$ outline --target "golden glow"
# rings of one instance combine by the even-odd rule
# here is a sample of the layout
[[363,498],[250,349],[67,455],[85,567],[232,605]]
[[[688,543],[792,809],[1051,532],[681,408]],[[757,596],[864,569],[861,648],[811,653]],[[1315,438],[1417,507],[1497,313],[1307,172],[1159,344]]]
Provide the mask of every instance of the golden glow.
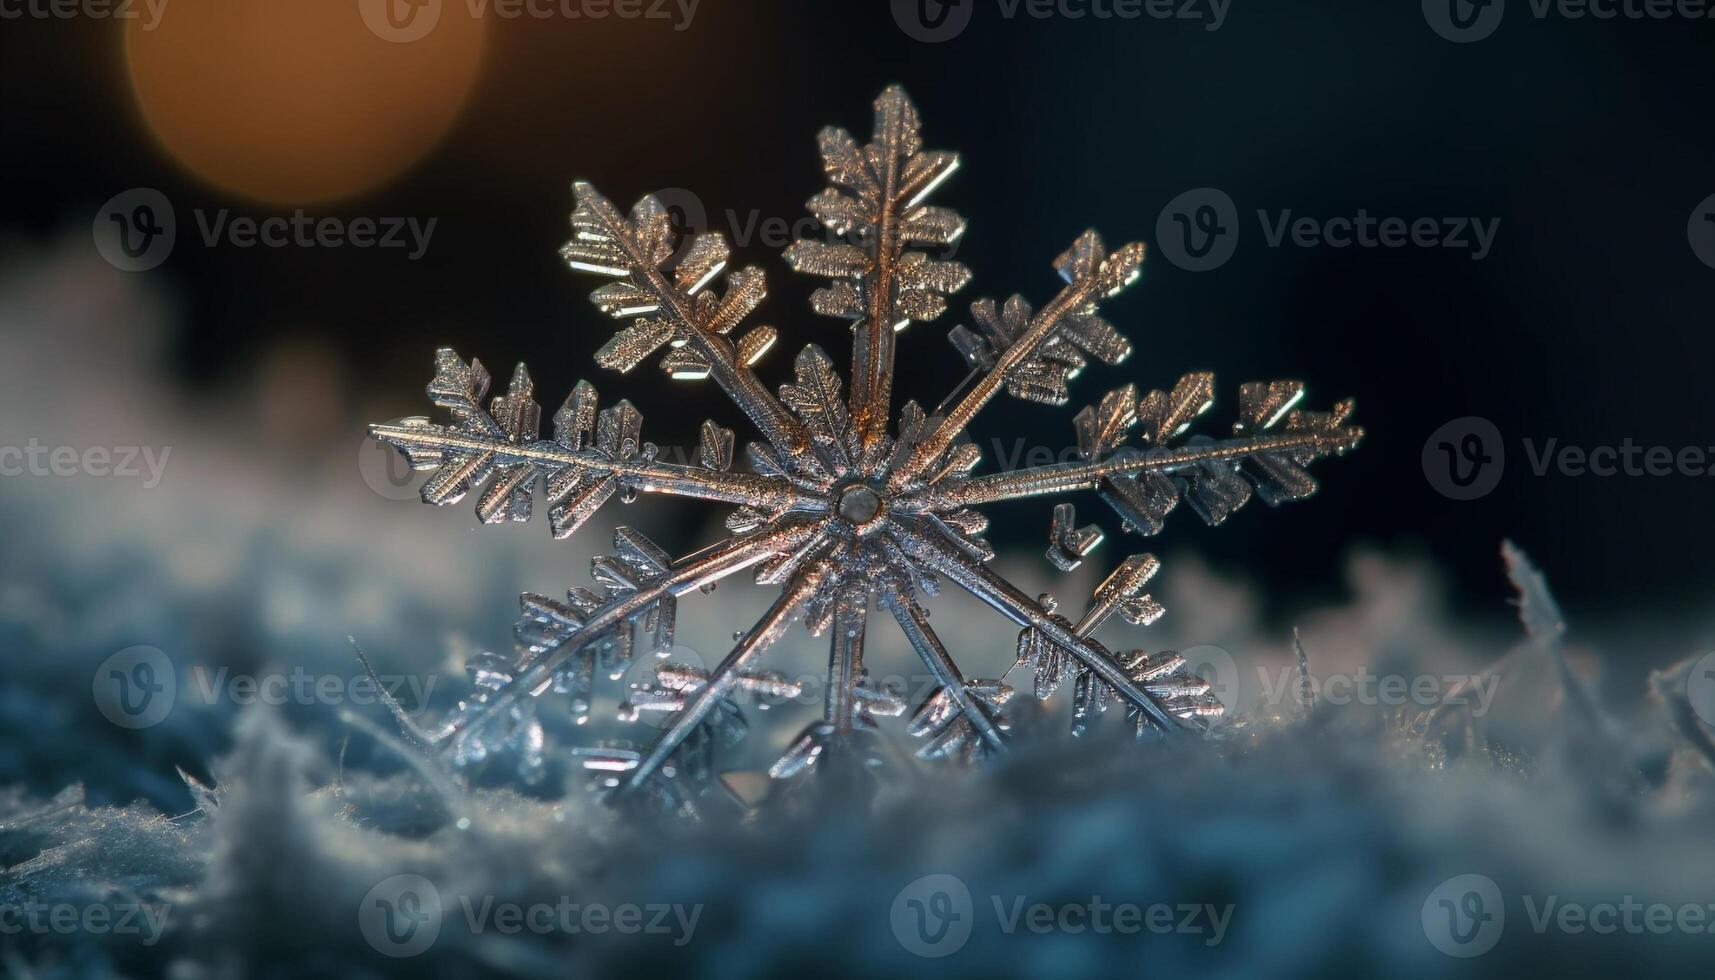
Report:
[[464,4],[448,4],[431,32],[408,43],[389,42],[367,27],[357,3],[322,0],[173,0],[170,13],[149,31],[128,20],[124,37],[127,74],[144,120],[165,149],[191,172],[228,191],[273,203],[309,203],[351,196],[392,178],[422,159],[448,131],[474,86],[482,56],[486,21],[468,15]]

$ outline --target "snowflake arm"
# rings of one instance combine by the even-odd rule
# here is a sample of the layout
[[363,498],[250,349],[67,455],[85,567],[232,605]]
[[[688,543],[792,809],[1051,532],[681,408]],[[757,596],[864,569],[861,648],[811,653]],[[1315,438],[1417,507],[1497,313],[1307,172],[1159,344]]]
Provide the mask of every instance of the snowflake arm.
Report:
[[[543,474],[567,471],[603,478],[616,477],[616,489],[632,488],[637,491],[775,509],[805,508],[821,502],[784,479],[742,472],[719,472],[641,458],[617,460],[565,449],[543,442],[521,445],[472,435],[446,427],[408,423],[372,425],[369,434],[406,452],[465,456],[490,455],[489,464],[501,467],[533,467]],[[488,524],[507,519],[509,510],[484,506],[478,512]],[[430,503],[457,503],[463,493],[440,495]]]
[[506,394],[494,398],[487,410],[482,405],[492,378],[478,359],[465,363],[452,348],[442,348],[436,355],[437,371],[427,390],[432,402],[451,411],[453,425],[440,425],[420,416],[369,428],[373,437],[400,450],[414,469],[436,471],[420,491],[424,502],[445,506],[459,502],[474,488],[487,484],[475,507],[483,523],[524,522],[531,518],[534,488],[541,479],[547,499],[555,505],[549,515],[555,537],[568,537],[610,498],[648,492],[744,504],[779,511],[818,507],[817,496],[778,476],[726,472],[729,462],[702,451],[703,467],[690,467],[657,461],[655,447],[641,441],[642,417],[627,400],[600,411],[597,394],[587,382],[580,382],[554,417],[555,438],[538,439],[541,409],[535,401],[533,381],[524,365],[518,365]]
[[[938,756],[979,744],[984,750],[997,752],[1005,749],[1003,722],[989,710],[994,701],[985,699],[984,694],[1003,703],[1010,693],[1000,694],[998,682],[980,681],[968,684],[929,623],[927,614],[919,605],[909,600],[890,597],[888,604],[907,639],[920,656],[940,687],[925,703],[913,721],[913,734],[922,736],[941,731],[923,750],[926,755]],[[950,725],[948,714],[955,709],[963,720],[963,725]]]
[[838,733],[853,729],[861,711],[856,701],[864,674],[863,660],[868,611],[868,593],[859,593],[854,596],[844,596],[836,600],[838,607],[835,613],[830,644],[828,682],[824,714],[825,721]]
[[803,430],[750,369],[774,342],[776,334],[772,327],[759,327],[735,342],[726,337],[766,296],[761,271],[747,268],[729,277],[728,292],[719,299],[705,289],[727,266],[731,251],[718,231],[699,235],[685,255],[666,269],[675,256],[673,227],[668,212],[653,195],[644,197],[633,209],[630,221],[585,181],[575,184],[578,203],[571,219],[576,236],[561,249],[561,256],[573,270],[612,277],[615,281],[597,290],[591,298],[608,315],[635,321],[623,329],[597,355],[598,363],[626,373],[665,345],[680,347],[663,363],[676,378],[712,377],[776,448],[795,464],[809,465],[810,444]]
[[1098,314],[1098,302],[1114,295],[1136,279],[1144,256],[1144,245],[1132,242],[1109,255],[1094,230],[1083,233],[1054,264],[1067,284],[1043,310],[1033,314],[1021,297],[1014,296],[998,311],[992,302],[977,303],[972,312],[982,330],[981,334],[959,326],[951,337],[974,367],[985,371],[912,449],[906,464],[890,476],[891,489],[905,488],[930,470],[1003,385],[1018,398],[1063,405],[1067,398],[1066,382],[1084,366],[1083,352],[1113,365],[1122,362],[1131,352],[1131,344]]
[[631,771],[621,787],[621,792],[633,792],[647,784],[652,776],[693,732],[738,682],[743,671],[764,651],[784,635],[802,606],[814,593],[827,575],[828,565],[818,563],[802,570],[791,580],[761,619],[742,636],[729,654],[685,702]]
[[[480,730],[527,697],[538,696],[558,681],[576,695],[586,688],[589,678],[562,672],[568,661],[608,637],[625,624],[662,603],[716,583],[726,577],[770,559],[809,536],[814,525],[801,521],[785,521],[749,535],[730,538],[697,554],[680,559],[656,579],[634,590],[619,589],[605,601],[574,593],[579,602],[559,603],[542,596],[527,594],[521,600],[525,615],[517,630],[525,652],[509,678],[474,710],[454,718],[429,737],[434,744],[449,744],[468,731]],[[587,705],[574,705],[574,714],[587,710]],[[615,538],[628,530],[621,528]]]
[[938,535],[921,529],[900,535],[901,544],[909,552],[1018,625],[1039,632],[1045,639],[1074,657],[1154,725],[1170,732],[1195,726],[1166,707],[1125,671],[1110,652],[1098,642],[1079,635],[1075,628],[985,566],[934,540]]
[[[1149,534],[1159,532],[1164,516],[1183,498],[1211,524],[1219,524],[1256,494],[1272,505],[1309,496],[1318,486],[1305,467],[1324,456],[1343,454],[1358,445],[1364,429],[1348,424],[1355,405],[1348,399],[1326,413],[1297,410],[1304,386],[1290,381],[1245,384],[1240,389],[1240,419],[1233,427],[1236,437],[1222,440],[1196,437],[1177,447],[1171,444],[1213,403],[1213,375],[1198,373],[1183,376],[1170,394],[1155,390],[1140,400],[1133,385],[1109,393],[1099,404],[1082,410],[1076,420],[1081,460],[968,479],[936,493],[936,506],[966,506],[1087,489],[1096,489],[1133,529]],[[1141,447],[1124,445],[1130,431],[1139,428]]]
[[957,154],[922,150],[918,111],[899,86],[891,86],[876,100],[873,142],[861,147],[846,131],[830,126],[818,137],[825,172],[832,185],[808,203],[809,211],[837,241],[802,240],[786,250],[785,258],[797,271],[835,278],[834,285],[817,290],[812,303],[817,312],[855,321],[851,394],[851,455],[869,460],[882,446],[889,414],[897,332],[914,320],[933,319],[946,309],[944,296],[964,286],[971,274],[961,263],[933,259],[909,246],[948,246],[963,234],[965,221],[951,209],[924,206],[920,203],[959,167]]

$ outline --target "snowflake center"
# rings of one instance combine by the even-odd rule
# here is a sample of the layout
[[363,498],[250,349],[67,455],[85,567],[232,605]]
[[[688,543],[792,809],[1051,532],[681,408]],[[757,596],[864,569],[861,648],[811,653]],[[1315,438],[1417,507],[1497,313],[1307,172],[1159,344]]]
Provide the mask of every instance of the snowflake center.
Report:
[[883,502],[880,496],[869,486],[859,484],[848,487],[842,491],[836,505],[837,513],[842,517],[861,527],[874,521],[880,514],[883,508]]

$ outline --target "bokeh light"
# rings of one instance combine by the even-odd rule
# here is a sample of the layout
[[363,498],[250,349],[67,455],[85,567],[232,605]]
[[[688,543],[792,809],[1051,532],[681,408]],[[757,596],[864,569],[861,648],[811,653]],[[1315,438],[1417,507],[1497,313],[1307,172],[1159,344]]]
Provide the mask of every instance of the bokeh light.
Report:
[[425,156],[447,132],[470,96],[482,60],[486,21],[451,3],[426,34],[401,44],[368,25],[357,2],[330,0],[174,0],[170,13],[151,27],[128,21],[124,43],[128,76],[145,122],[167,151],[193,173],[227,191],[273,203],[310,203],[352,196],[397,175]]

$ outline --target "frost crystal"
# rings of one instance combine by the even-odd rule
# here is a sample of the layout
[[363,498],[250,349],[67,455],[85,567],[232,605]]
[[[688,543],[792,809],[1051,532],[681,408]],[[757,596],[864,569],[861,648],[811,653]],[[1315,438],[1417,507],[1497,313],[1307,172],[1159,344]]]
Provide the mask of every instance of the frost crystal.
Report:
[[[813,635],[832,634],[825,713],[770,771],[776,779],[798,778],[835,750],[860,748],[882,718],[911,710],[894,693],[870,689],[862,659],[871,610],[893,617],[939,684],[909,719],[922,758],[975,758],[1005,747],[1012,689],[1000,680],[965,679],[931,626],[923,602],[949,581],[1020,626],[1017,666],[1034,671],[1034,695],[1044,699],[1070,681],[1077,733],[1117,703],[1139,735],[1206,728],[1222,705],[1176,654],[1109,650],[1092,636],[1111,615],[1147,625],[1163,611],[1143,590],[1160,565],[1152,555],[1130,556],[1101,584],[1077,621],[1058,614],[1051,597],[1031,598],[990,569],[981,504],[1094,489],[1130,530],[1152,536],[1181,499],[1212,525],[1258,496],[1270,505],[1310,495],[1317,486],[1305,466],[1358,443],[1349,400],[1324,413],[1297,409],[1303,386],[1289,380],[1241,385],[1231,437],[1185,436],[1214,400],[1211,374],[1187,374],[1166,391],[1113,390],[1074,417],[1079,460],[979,477],[980,454],[966,428],[998,393],[1059,406],[1069,399],[1068,384],[1091,359],[1118,365],[1133,348],[1099,309],[1138,276],[1145,249],[1137,243],[1109,251],[1094,231],[1084,232],[1053,264],[1066,285],[1040,309],[1020,297],[978,301],[950,339],[974,373],[933,412],[908,401],[892,415],[895,343],[909,324],[938,317],[970,271],[937,255],[965,231],[959,214],[923,202],[960,163],[953,153],[923,150],[915,106],[895,86],[876,99],[874,140],[863,146],[842,129],[826,128],[818,137],[829,186],[807,204],[828,238],[795,242],[784,254],[793,269],[830,280],[813,295],[815,312],[851,321],[854,336],[850,393],[828,355],[813,344],[796,354],[793,380],[772,393],[752,369],[779,338],[773,327],[744,325],[766,294],[759,269],[728,270],[730,247],[719,233],[700,234],[681,248],[666,207],[647,196],[626,215],[582,181],[563,258],[572,269],[607,279],[591,299],[623,325],[595,359],[624,374],[654,357],[671,378],[714,381],[762,436],[746,446],[747,470],[734,470],[734,432],[706,421],[693,465],[673,464],[641,436],[642,415],[626,400],[601,409],[594,387],[580,381],[542,438],[532,379],[521,364],[505,393],[484,405],[491,378],[481,364],[442,349],[428,395],[452,416],[450,425],[417,418],[371,430],[432,475],[421,492],[426,503],[450,505],[480,487],[475,510],[485,523],[529,520],[540,487],[555,537],[569,536],[609,499],[656,493],[733,505],[727,540],[677,560],[629,527],[615,533],[615,553],[593,561],[598,590],[574,588],[562,599],[525,594],[515,656],[487,655],[469,665],[477,693],[425,739],[465,764],[505,749],[519,754],[527,778],[541,769],[544,737],[532,705],[548,690],[565,695],[575,716],[587,715],[597,675],[618,679],[634,657],[665,656],[673,644],[677,599],[746,569],[780,596],[712,671],[661,663],[655,685],[637,685],[624,709],[671,716],[648,748],[580,750],[585,765],[622,794],[642,790],[682,808],[713,769],[711,753],[745,732],[733,699],[742,691],[792,694],[795,686],[756,664],[801,616]],[[1096,527],[1080,527],[1071,503],[1055,504],[1046,557],[1063,571],[1076,567],[1103,539]]]

